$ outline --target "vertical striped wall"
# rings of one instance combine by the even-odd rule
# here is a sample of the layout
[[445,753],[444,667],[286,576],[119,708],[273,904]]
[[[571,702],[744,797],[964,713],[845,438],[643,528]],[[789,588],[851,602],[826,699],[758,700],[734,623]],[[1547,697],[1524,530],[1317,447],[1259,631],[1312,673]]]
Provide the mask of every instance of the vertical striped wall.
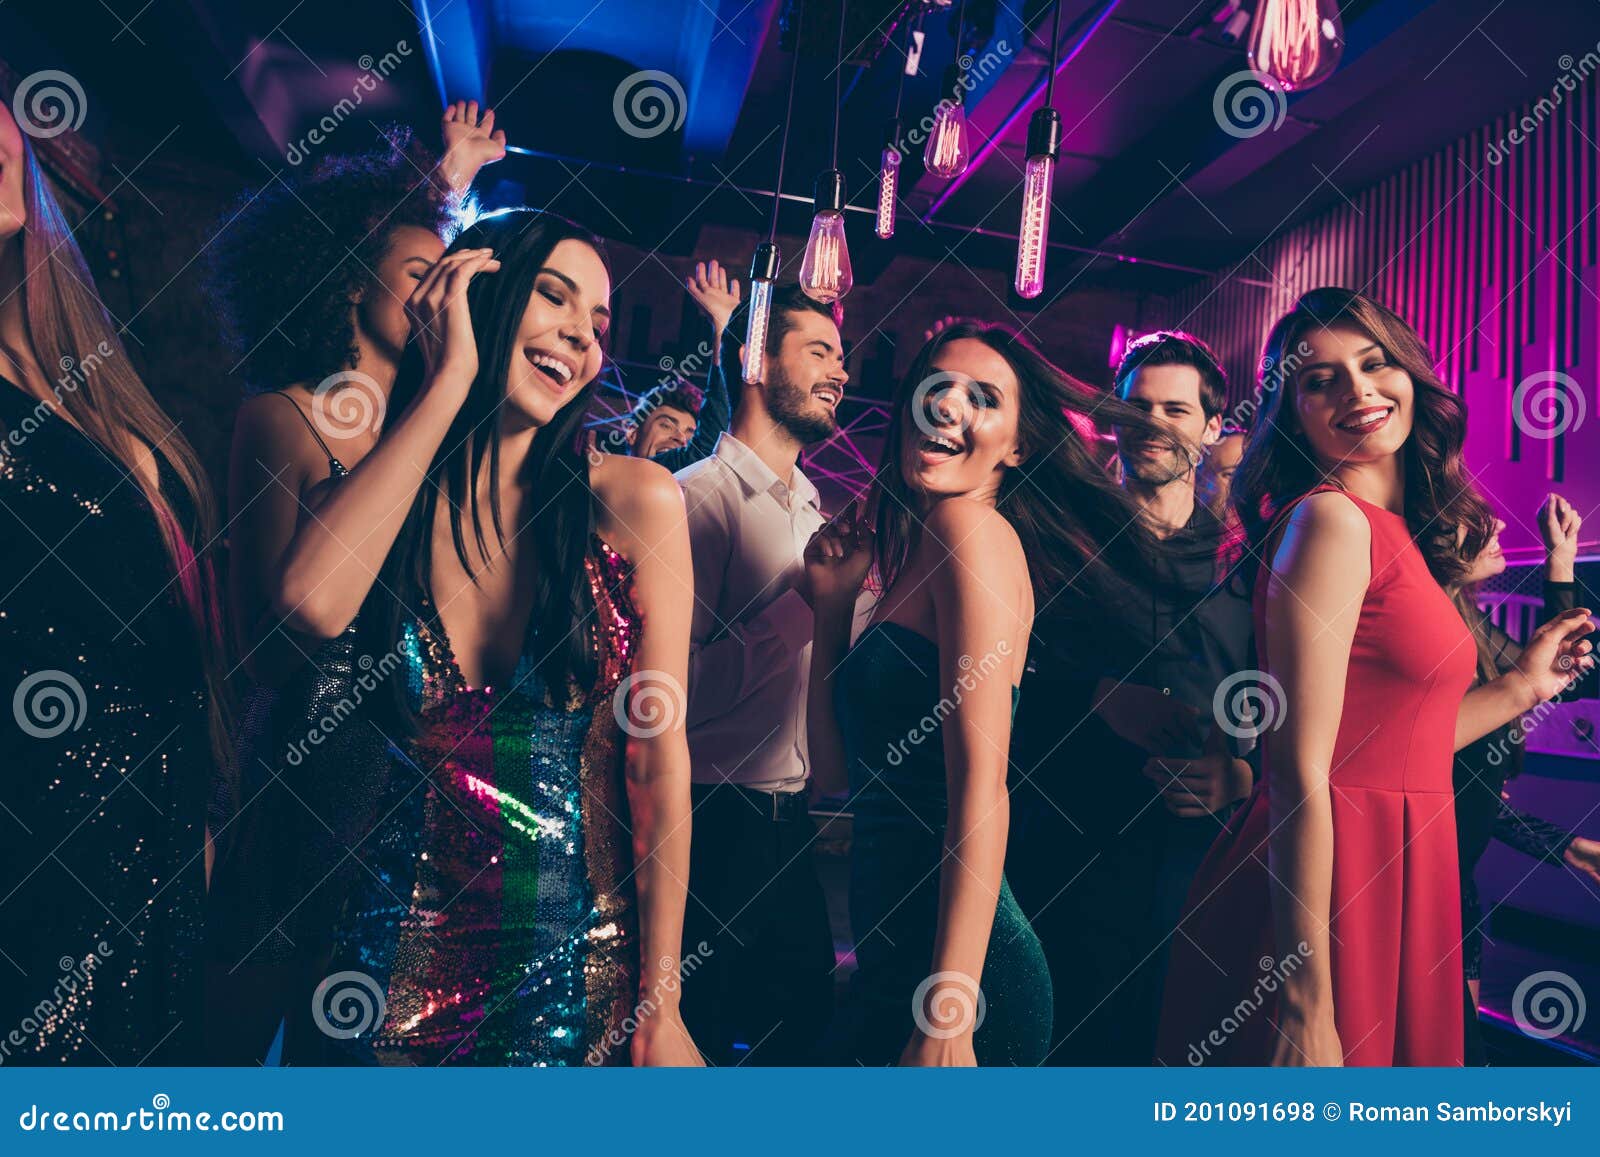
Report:
[[[1532,546],[1532,509],[1549,489],[1560,489],[1592,511],[1600,500],[1600,272],[1597,268],[1600,84],[1592,71],[1582,81],[1569,71],[1575,92],[1554,84],[1552,96],[1509,113],[1321,215],[1266,241],[1251,258],[1171,298],[1155,303],[1152,313],[1162,324],[1192,330],[1216,344],[1239,398],[1253,390],[1262,341],[1273,320],[1307,289],[1341,284],[1368,293],[1406,317],[1429,343],[1443,379],[1467,400],[1470,416],[1468,462],[1513,528],[1507,545]],[[1511,419],[1517,384],[1535,378],[1523,402],[1530,405],[1551,371],[1569,376],[1581,397],[1567,397],[1568,429],[1554,437],[1528,436],[1530,425],[1544,434],[1560,422]],[[1509,135],[1527,117],[1539,123],[1521,144],[1510,144]]]

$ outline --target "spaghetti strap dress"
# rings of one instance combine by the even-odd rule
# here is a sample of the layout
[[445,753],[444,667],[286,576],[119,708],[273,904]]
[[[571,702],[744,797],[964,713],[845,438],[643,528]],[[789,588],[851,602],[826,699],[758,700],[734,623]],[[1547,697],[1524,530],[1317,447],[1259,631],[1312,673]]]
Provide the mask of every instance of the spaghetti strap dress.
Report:
[[[1329,945],[1335,1021],[1347,1066],[1443,1066],[1463,1064],[1461,935],[1452,767],[1456,715],[1474,676],[1476,651],[1469,631],[1417,548],[1404,517],[1348,494],[1371,526],[1371,574],[1351,649],[1343,706],[1329,773],[1334,846]],[[1267,1065],[1274,1050],[1277,995],[1290,974],[1308,962],[1301,953],[1276,954],[1268,866],[1270,763],[1250,798],[1213,845],[1198,872],[1172,949],[1156,1060],[1168,1065]],[[1262,574],[1253,596],[1259,660],[1267,666],[1268,642],[1264,619],[1267,576]]]

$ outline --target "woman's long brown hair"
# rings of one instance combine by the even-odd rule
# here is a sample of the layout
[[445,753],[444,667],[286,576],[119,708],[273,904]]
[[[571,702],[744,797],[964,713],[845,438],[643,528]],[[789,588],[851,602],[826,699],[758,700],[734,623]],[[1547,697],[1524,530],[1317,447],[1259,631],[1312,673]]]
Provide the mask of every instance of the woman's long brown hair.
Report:
[[[93,277],[28,138],[23,133],[23,175],[26,217],[20,236],[23,265],[22,295],[27,339],[32,357],[43,368],[76,364],[75,388],[54,390],[54,405],[123,469],[154,512],[174,577],[200,640],[208,702],[211,747],[222,771],[232,760],[217,589],[210,562],[200,556],[217,531],[216,507],[200,460],[174,421],[161,409],[130,362],[114,322],[93,286]],[[146,454],[155,454],[171,467],[195,516],[192,528],[183,527],[157,481],[146,477],[140,466]]]
[[[1028,455],[1022,466],[1007,471],[1000,485],[995,508],[1015,528],[1024,548],[1041,613],[1061,614],[1085,606],[1109,621],[1124,611],[1131,587],[1166,590],[1172,583],[1165,567],[1177,554],[1158,541],[1129,494],[1108,475],[1090,443],[1096,424],[1128,428],[1140,438],[1167,444],[1174,453],[1184,449],[1169,429],[1140,410],[1065,373],[1009,326],[962,318],[932,337],[919,351],[897,389],[875,481],[882,493],[875,515],[875,586],[883,592],[893,587],[920,542],[923,498],[904,477],[901,460],[905,439],[919,437],[912,406],[918,402],[918,385],[930,379],[940,350],[958,340],[978,340],[1005,360],[1020,382],[1018,436]],[[1079,597],[1057,601],[1057,596],[1070,591]]]
[[1409,530],[1436,580],[1447,590],[1460,585],[1471,563],[1493,534],[1495,515],[1472,483],[1463,459],[1467,417],[1465,403],[1440,380],[1426,344],[1409,323],[1371,298],[1347,289],[1330,287],[1308,291],[1274,325],[1266,341],[1261,364],[1261,407],[1256,411],[1247,447],[1235,475],[1231,495],[1251,557],[1245,561],[1244,572],[1253,577],[1263,560],[1261,555],[1289,507],[1302,495],[1331,479],[1305,444],[1293,401],[1298,370],[1309,355],[1303,340],[1312,331],[1343,325],[1362,331],[1410,376],[1414,386],[1413,429],[1402,449],[1405,467],[1405,516]]

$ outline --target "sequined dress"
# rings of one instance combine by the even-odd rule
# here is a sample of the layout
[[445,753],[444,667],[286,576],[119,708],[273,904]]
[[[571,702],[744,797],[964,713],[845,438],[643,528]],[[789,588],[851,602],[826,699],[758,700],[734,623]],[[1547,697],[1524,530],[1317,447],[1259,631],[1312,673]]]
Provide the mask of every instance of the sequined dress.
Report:
[[533,661],[541,651],[532,637],[508,689],[468,687],[436,616],[407,624],[400,650],[420,733],[397,748],[377,823],[359,851],[364,867],[333,930],[331,961],[312,998],[313,1038],[287,1042],[286,1061],[325,1063],[331,1046],[347,1063],[514,1065],[626,1064],[629,1050],[623,1027],[636,1002],[639,961],[623,753],[614,698],[630,667],[640,622],[628,594],[629,570],[623,559],[597,538],[586,566],[598,624],[599,679],[587,693],[574,688],[551,702]]
[[[0,380],[0,778],[0,1064],[170,1064],[196,1061],[201,1022],[198,962],[203,920],[205,803],[211,768],[200,644],[151,506],[114,460],[69,422],[42,409],[16,386]],[[190,520],[176,477],[157,453],[162,488],[181,524]]]

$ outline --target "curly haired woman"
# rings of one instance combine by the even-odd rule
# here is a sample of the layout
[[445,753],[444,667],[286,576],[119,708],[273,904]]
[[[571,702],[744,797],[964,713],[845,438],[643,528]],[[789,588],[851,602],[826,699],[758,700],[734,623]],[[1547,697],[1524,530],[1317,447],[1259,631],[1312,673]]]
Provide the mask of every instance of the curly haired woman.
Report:
[[[248,385],[234,430],[229,488],[229,617],[251,682],[238,748],[237,779],[218,784],[210,815],[218,856],[209,921],[211,1054],[220,1062],[260,1060],[279,1021],[283,971],[295,952],[281,926],[293,907],[314,903],[327,830],[311,821],[310,845],[291,857],[266,842],[286,814],[307,820],[301,783],[317,783],[323,761],[348,762],[367,729],[354,727],[313,749],[303,739],[337,705],[363,695],[348,636],[322,641],[295,629],[290,564],[308,523],[315,522],[334,484],[372,493],[386,510],[384,461],[352,475],[378,444],[387,405],[410,330],[404,304],[443,252],[453,213],[480,167],[504,156],[505,137],[475,103],[458,102],[444,112],[444,155],[436,160],[402,131],[390,134],[388,150],[329,158],[299,181],[277,180],[248,194],[226,220],[211,267],[212,294]],[[359,536],[372,528],[332,527]]]

